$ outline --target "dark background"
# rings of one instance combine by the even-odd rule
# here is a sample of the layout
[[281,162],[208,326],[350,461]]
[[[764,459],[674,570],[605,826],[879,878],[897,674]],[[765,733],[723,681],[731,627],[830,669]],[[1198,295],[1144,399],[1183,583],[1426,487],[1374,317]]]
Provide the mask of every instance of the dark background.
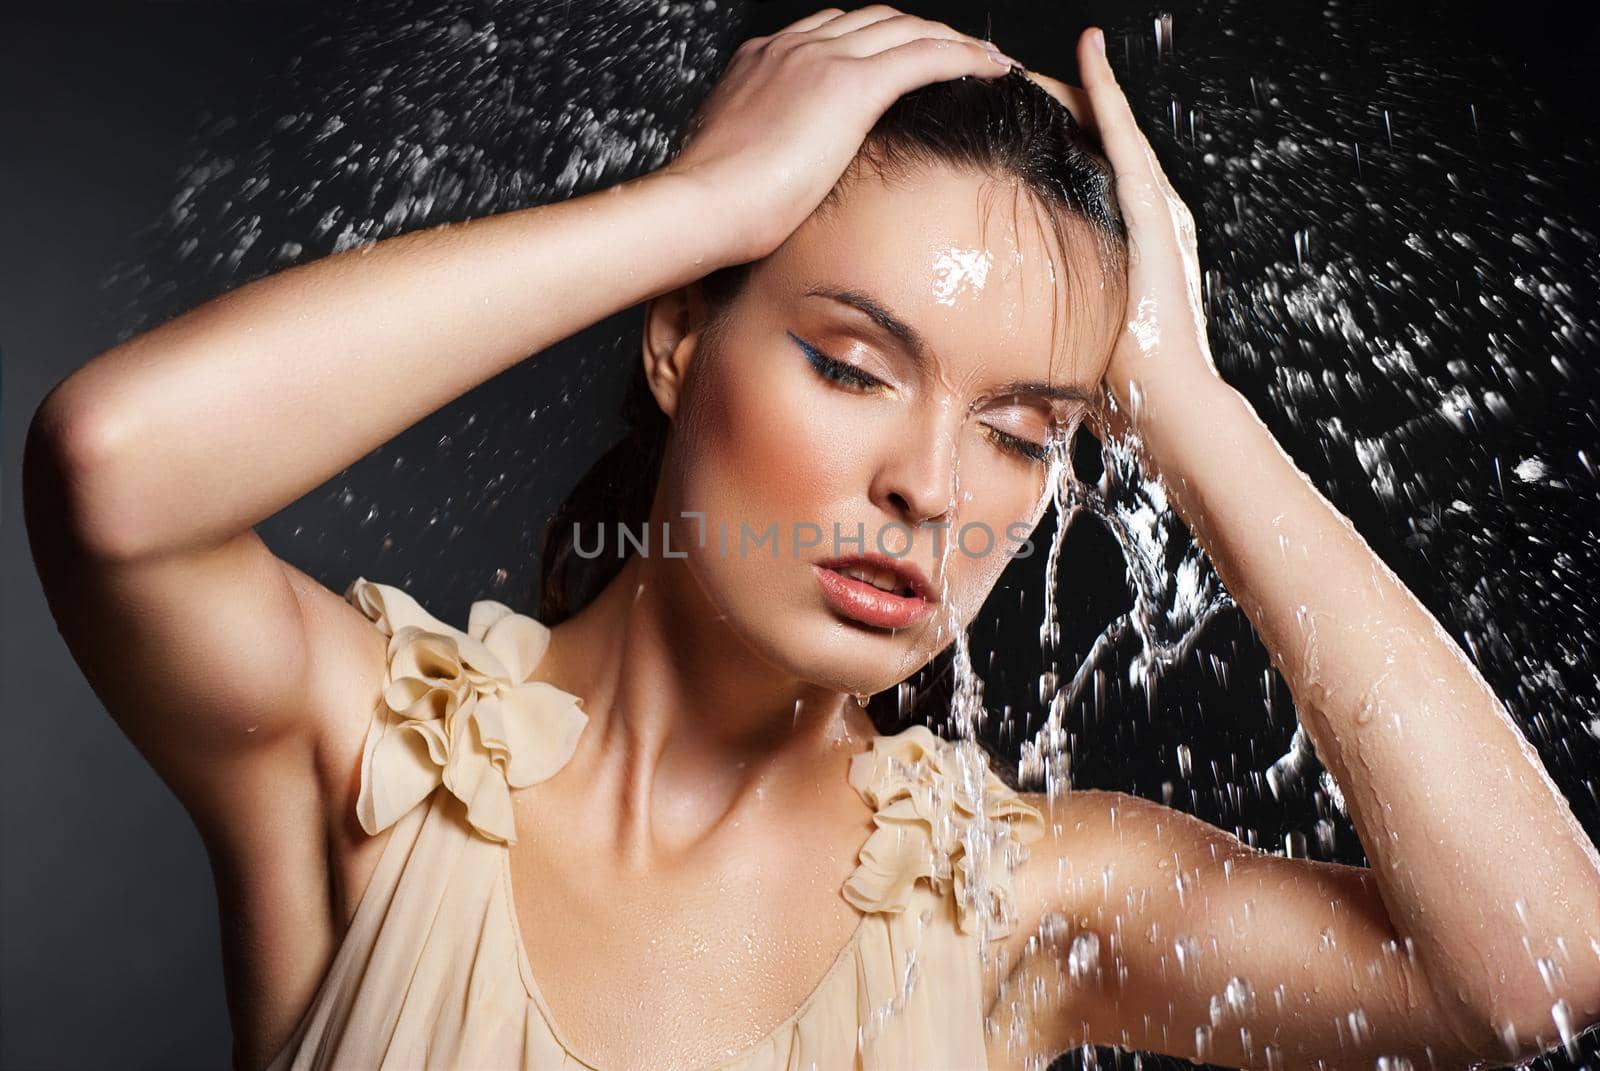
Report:
[[[0,354],[4,359],[0,532],[5,730],[0,876],[0,1065],[17,1068],[226,1066],[229,1048],[214,900],[204,853],[183,811],[109,721],[58,638],[29,562],[17,496],[21,447],[28,420],[49,387],[138,324],[170,314],[234,282],[222,270],[178,263],[171,231],[152,226],[169,210],[181,170],[206,145],[248,145],[254,109],[332,78],[344,57],[322,39],[362,20],[379,30],[413,4],[206,3],[43,4],[9,11],[0,45]],[[615,383],[593,373],[597,362],[612,362],[632,320],[624,313],[466,397],[261,527],[274,549],[335,588],[359,574],[410,587],[444,620],[462,620],[469,601],[489,593],[521,601],[538,525],[515,519],[546,513],[615,436]],[[1516,123],[1544,159],[1565,158],[1552,199],[1596,225],[1592,72],[1600,51],[1594,7],[1534,1],[1509,7],[1432,3],[1359,7],[1367,29],[1388,27],[1436,69],[1458,57],[1482,84],[1480,115]],[[1163,785],[1180,784],[1175,803],[1270,846],[1321,818],[1339,822],[1320,793],[1307,792],[1275,810],[1269,797],[1230,809],[1228,792],[1202,779],[1206,755],[1265,760],[1282,753],[1294,720],[1286,693],[1268,686],[1265,723],[1205,724],[1197,716],[1169,718],[1170,739],[1105,729],[1074,750],[1074,785],[1118,787],[1161,799]],[[1030,7],[1019,3],[901,5],[995,39],[1031,66],[1072,79],[1071,41],[1088,21],[1141,44],[1157,7],[1104,2]],[[1253,40],[1315,55],[1331,4],[1287,3],[1263,12],[1231,3],[1179,14],[1179,47],[1234,18],[1259,30]],[[1071,613],[1085,644],[1121,606],[1115,544],[1090,526],[1073,529],[1075,561],[1086,562]],[[487,470],[507,454],[452,449],[443,439],[472,433],[476,414],[529,408],[530,398],[549,415],[520,432],[518,454],[544,460],[503,487]],[[1381,532],[1382,515],[1352,494],[1332,496],[1437,613],[1453,596],[1399,533]],[[1590,743],[1555,732],[1536,741],[1592,833],[1597,827]],[[698,21],[709,41],[727,43],[775,28],[821,4],[725,5]],[[1039,666],[993,667],[992,700],[1023,702]],[[1249,661],[1250,631],[1236,619],[1219,626],[1212,647]],[[1359,859],[1347,827],[1340,825],[1321,855]],[[1172,741],[1194,746],[1194,778],[1174,774]],[[351,500],[379,502],[382,520],[374,526]],[[661,105],[664,120],[693,104],[688,94]],[[1343,486],[1333,464],[1314,473],[1325,488]],[[1556,605],[1538,609],[1548,622],[1583,608]],[[1264,60],[1261,52],[1239,47],[1240,71]],[[1586,1056],[1550,1067],[1596,1066],[1592,1039]],[[233,237],[217,229],[196,236],[224,248]],[[1191,708],[1205,704],[1204,683],[1187,689]],[[438,503],[447,523],[420,530]],[[548,4],[562,18],[581,18],[571,4]],[[1017,614],[1023,640],[1038,614]],[[993,649],[1007,640],[995,633],[974,640]],[[466,17],[493,5],[454,4]],[[272,265],[245,262],[245,276]],[[311,57],[287,79],[294,57]]]

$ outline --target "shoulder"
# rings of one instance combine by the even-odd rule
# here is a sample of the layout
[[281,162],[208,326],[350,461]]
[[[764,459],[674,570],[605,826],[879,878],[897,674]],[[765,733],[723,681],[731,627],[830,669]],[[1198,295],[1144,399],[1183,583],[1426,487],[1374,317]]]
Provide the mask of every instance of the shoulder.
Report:
[[1025,933],[1035,933],[1046,915],[1059,913],[1081,922],[1105,909],[1107,902],[1151,882],[1174,880],[1177,873],[1255,851],[1230,833],[1198,817],[1131,793],[1101,789],[1072,789],[1051,800],[1047,793],[1028,792],[1019,795],[1045,816],[1045,834],[1032,845],[1030,855],[1018,868],[1015,882]]
[[355,819],[355,805],[363,746],[373,715],[379,707],[387,681],[389,638],[352,597],[355,584],[340,593],[304,576],[301,597],[311,649],[315,652],[311,696],[315,726],[313,761],[334,843],[364,841]]
[[[1098,965],[1126,963],[1118,941],[1143,943],[1182,924],[1179,912],[1199,908],[1192,896],[1184,906],[1183,891],[1194,888],[1196,874],[1253,850],[1225,831],[1194,816],[1138,795],[1106,789],[1071,789],[1051,799],[1047,793],[1023,792],[1018,797],[1043,814],[1044,830],[1012,875],[1019,925],[1008,937],[999,975],[987,975],[992,1008],[1007,1006],[1015,992],[1036,990],[1050,995],[1027,1006],[1028,1035],[1052,1055],[1088,1042],[1081,1025],[1105,1014],[1106,991],[1092,986],[1061,986],[1061,972],[1096,971]],[[1179,897],[1158,895],[1178,884]]]
[[[510,792],[549,779],[569,760],[588,721],[582,698],[532,676],[549,647],[553,629],[495,600],[483,598],[472,603],[465,631],[436,618],[403,589],[358,578],[347,589],[346,598],[386,638],[381,695],[369,708],[367,731],[349,741],[359,745],[355,814],[362,832],[375,836],[444,787],[464,805],[466,823],[485,838],[510,845],[517,839]],[[340,769],[348,768],[349,751],[340,755]]]
[[925,725],[915,725],[900,732],[874,737],[870,749],[853,755],[848,782],[875,811],[875,830],[859,853],[861,863],[844,887],[845,898],[863,911],[904,911],[915,885],[926,880],[936,892],[952,896],[960,931],[988,940],[1013,932],[1018,916],[1010,890],[1014,863],[1043,832],[1043,817],[995,774],[983,749],[973,740],[953,741],[939,736]]
[[305,576],[302,598],[311,645],[316,654],[312,700],[316,725],[314,760],[335,850],[369,854],[373,839],[358,821],[358,804],[366,747],[382,719],[397,660],[426,658],[429,641],[461,636],[457,630],[432,615],[415,596],[399,585],[376,582],[363,576],[351,580],[341,593]]
[[466,635],[433,615],[418,598],[398,584],[381,583],[359,575],[339,591],[301,573],[297,579],[309,641],[315,657],[310,700],[315,727],[311,754],[336,903],[335,916],[348,920],[387,843],[389,831],[364,828],[360,815],[368,751],[389,721],[387,697],[396,677],[407,674],[400,662],[424,672],[449,659],[448,652],[431,650],[442,643],[453,645]]

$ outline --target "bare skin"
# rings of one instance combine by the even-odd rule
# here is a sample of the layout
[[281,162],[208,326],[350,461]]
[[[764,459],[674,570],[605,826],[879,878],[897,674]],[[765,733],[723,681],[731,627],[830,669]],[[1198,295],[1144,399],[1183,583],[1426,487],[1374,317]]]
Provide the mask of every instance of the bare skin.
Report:
[[[384,680],[384,639],[355,608],[270,552],[250,528],[440,406],[521,359],[618,310],[650,300],[640,354],[673,432],[652,520],[676,524],[674,546],[693,547],[686,509],[737,522],[904,523],[916,530],[913,554],[942,591],[937,619],[891,635],[841,620],[820,599],[807,557],[634,559],[594,603],[557,628],[536,677],[583,696],[592,721],[559,775],[514,795],[519,835],[512,857],[516,916],[541,989],[577,1054],[601,1066],[699,1067],[762,1038],[809,994],[859,919],[838,893],[870,826],[844,773],[873,733],[847,695],[892,686],[940,650],[980,607],[1005,560],[934,554],[927,519],[1037,522],[1044,470],[1012,447],[1046,439],[1084,407],[994,394],[995,385],[1026,377],[1127,398],[1132,381],[1155,403],[1120,427],[1143,435],[1163,476],[1210,490],[1190,512],[1228,579],[1258,593],[1251,614],[1273,651],[1300,651],[1283,608],[1307,602],[1351,620],[1370,605],[1325,606],[1283,567],[1252,568],[1260,505],[1221,498],[1219,468],[1243,456],[1288,486],[1299,473],[1255,438],[1216,380],[1217,428],[1238,453],[1189,451],[1169,414],[1203,377],[1195,341],[1162,349],[1158,378],[1126,353],[1117,316],[1078,309],[1071,347],[1052,332],[1051,251],[1035,214],[993,177],[932,168],[887,185],[859,174],[833,214],[813,214],[885,106],[919,84],[1006,69],[964,34],[877,5],[847,14],[831,8],[741,49],[684,153],[663,171],[587,197],[388,240],[255,282],[93,359],[48,398],[31,428],[24,487],[34,554],[63,635],[112,714],[193,815],[216,870],[238,1067],[262,1067],[282,1045],[326,970],[388,836],[366,838],[354,822],[358,749]],[[1422,946],[1416,967],[1366,983],[1411,992],[1413,1015],[1375,1018],[1382,1042],[1454,1067],[1497,1042],[1489,1017],[1509,1009],[1531,1039],[1532,1008],[1496,1008],[1479,977],[1444,954],[1455,940],[1496,936],[1452,881],[1428,880],[1446,850],[1422,839],[1457,817],[1455,797],[1364,803],[1483,770],[1449,750],[1380,748],[1344,762],[1337,743],[1378,660],[1324,630],[1317,744],[1346,787],[1363,839],[1398,832],[1409,867],[1398,877],[1244,854],[1222,832],[1149,802],[1085,791],[1053,805],[1062,836],[1040,844],[1018,882],[1025,923],[1005,944],[1012,965],[1045,915],[1059,910],[1089,926],[1180,933],[1194,910],[1161,893],[1182,867],[1217,911],[1203,974],[1176,988],[1161,957],[1125,956],[1130,980],[1025,1012],[1044,1050],[1095,1039],[1194,1056],[1192,1020],[1229,971],[1244,965],[1325,999],[1308,1007],[1257,1000],[1251,1027],[1299,1065],[1356,1066],[1326,1022],[1354,975],[1343,955],[1299,960],[1303,941],[1267,943],[1258,932],[1320,933],[1326,920],[1358,966],[1403,924]],[[1526,896],[1534,935],[1568,934],[1565,985],[1576,1019],[1599,1014],[1600,971],[1578,935],[1595,932],[1596,871],[1524,753],[1507,746],[1494,852],[1468,892],[1510,911],[1499,883],[1536,869],[1564,888],[1566,900]],[[1137,131],[1104,67],[1087,60],[1093,109],[1113,164],[1141,191]],[[1366,578],[1365,544],[1322,523],[1315,498],[1292,498],[1291,532]],[[760,260],[723,331],[708,332],[694,281],[716,267]],[[921,361],[819,286],[870,292],[925,337]],[[952,249],[993,254],[991,281],[947,301],[937,271]],[[1166,300],[1184,265],[1178,243],[1131,272],[1130,285]],[[816,374],[795,335],[871,375],[879,387],[849,390]],[[1505,745],[1502,724],[1480,711],[1477,740]],[[1130,227],[1148,237],[1161,217],[1129,203]],[[1422,655],[1439,654],[1422,620],[1406,616]],[[1218,1030],[1212,1059],[1250,1064]],[[1291,656],[1282,662],[1300,698],[1310,683]],[[1257,930],[1226,923],[1248,898]],[[1213,861],[1221,851],[1241,853],[1228,876]],[[1183,337],[1170,312],[1162,337]]]

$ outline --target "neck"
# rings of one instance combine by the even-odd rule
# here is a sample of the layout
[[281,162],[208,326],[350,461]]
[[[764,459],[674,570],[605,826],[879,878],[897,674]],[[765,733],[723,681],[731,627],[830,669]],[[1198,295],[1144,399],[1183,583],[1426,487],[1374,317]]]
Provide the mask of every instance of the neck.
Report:
[[707,602],[680,559],[644,558],[634,555],[592,603],[553,631],[549,650],[537,676],[582,697],[591,719],[573,758],[585,793],[597,793],[594,804],[619,808],[619,850],[640,859],[687,847],[710,836],[754,800],[773,805],[802,796],[814,801],[819,787],[844,785],[850,755],[865,749],[875,732],[865,713],[849,695],[810,684],[760,658]]

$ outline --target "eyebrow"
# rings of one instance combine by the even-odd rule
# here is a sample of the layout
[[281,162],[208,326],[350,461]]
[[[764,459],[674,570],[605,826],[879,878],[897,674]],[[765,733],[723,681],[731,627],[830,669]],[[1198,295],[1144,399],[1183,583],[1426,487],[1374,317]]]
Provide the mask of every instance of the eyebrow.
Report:
[[[919,364],[927,365],[931,351],[922,335],[912,326],[896,316],[872,296],[856,289],[818,285],[805,290],[805,296],[818,296],[849,306],[866,315],[881,329],[902,343]],[[994,393],[994,397],[1009,397],[1015,395],[1034,395],[1045,399],[1090,402],[1096,401],[1087,392],[1073,385],[1035,381],[1013,380],[1001,385]]]

